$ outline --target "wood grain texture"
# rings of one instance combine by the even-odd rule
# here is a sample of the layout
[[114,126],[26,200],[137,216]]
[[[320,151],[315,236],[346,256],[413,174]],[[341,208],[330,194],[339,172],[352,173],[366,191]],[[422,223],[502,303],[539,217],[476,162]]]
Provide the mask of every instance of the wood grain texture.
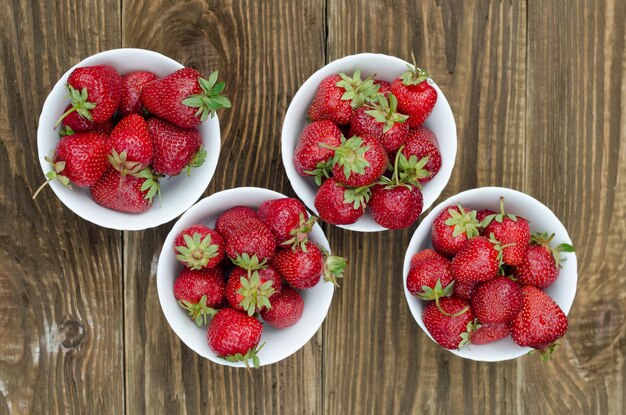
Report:
[[7,0],[0,9],[0,169],[1,184],[0,209],[3,213],[0,228],[0,407],[0,413],[24,414],[51,413],[123,413],[123,341],[121,295],[121,234],[89,224],[64,207],[48,188],[33,202],[30,195],[45,179],[37,161],[36,131],[39,113],[48,92],[66,70],[83,58],[99,51],[119,46],[119,3],[111,1],[20,2]]

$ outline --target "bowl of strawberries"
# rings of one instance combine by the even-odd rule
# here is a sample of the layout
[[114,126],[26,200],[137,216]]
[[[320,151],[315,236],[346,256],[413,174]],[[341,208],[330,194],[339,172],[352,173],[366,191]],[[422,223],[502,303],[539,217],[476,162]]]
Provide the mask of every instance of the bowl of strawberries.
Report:
[[154,51],[131,48],[110,50],[88,57],[67,71],[54,87],[45,101],[39,120],[38,135],[38,157],[47,181],[35,192],[34,197],[48,185],[65,205],[81,217],[103,227],[124,230],[136,230],[154,227],[172,220],[191,206],[202,194],[210,182],[215,171],[220,151],[220,130],[216,110],[231,107],[230,101],[221,94],[225,85],[217,80],[218,72],[213,72],[205,78],[201,73]]
[[403,271],[405,294],[410,309],[416,321],[432,340],[460,357],[481,361],[501,361],[516,358],[527,353],[538,353],[543,360],[549,360],[567,330],[568,323],[567,317],[575,297],[577,280],[577,262],[571,240],[564,226],[550,209],[529,195],[508,188],[484,187],[461,192],[438,205],[424,218],[413,235],[406,253]]
[[320,327],[329,309],[337,279],[341,278],[347,260],[330,254],[330,248],[322,230],[300,201],[267,189],[246,187],[221,191],[201,200],[181,216],[168,235],[159,258],[157,273],[157,289],[162,310],[170,326],[182,341],[199,355],[219,364],[247,368],[271,364],[288,357],[304,346]]
[[450,107],[443,93],[425,70],[396,57],[379,54],[363,53],[338,59],[321,68],[305,81],[291,101],[283,124],[282,135],[282,158],[287,175],[294,190],[307,206],[324,221],[349,230],[368,232],[409,227],[438,197],[450,178],[456,155],[457,139],[455,121]]

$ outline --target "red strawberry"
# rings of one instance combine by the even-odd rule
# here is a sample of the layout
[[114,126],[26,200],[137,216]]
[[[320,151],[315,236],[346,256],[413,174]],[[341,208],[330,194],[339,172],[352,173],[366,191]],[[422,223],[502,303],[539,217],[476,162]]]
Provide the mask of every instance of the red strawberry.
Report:
[[453,280],[450,268],[450,260],[438,254],[431,250],[427,250],[428,256],[421,254],[422,260],[415,261],[415,265],[411,267],[407,277],[407,288],[411,294],[425,300],[434,300],[450,295],[453,287],[451,284]]
[[515,317],[522,307],[522,298],[521,289],[519,285],[508,278],[503,276],[499,276],[491,280],[477,285],[472,296],[471,301],[473,311],[477,319],[482,323],[508,323]]
[[463,344],[463,339],[462,334],[467,333],[468,325],[473,321],[474,317],[468,302],[466,300],[454,297],[447,297],[439,299],[439,304],[433,302],[427,303],[422,316],[424,324],[430,334],[437,343],[443,347],[449,349],[459,349]]
[[476,285],[475,283],[463,283],[459,281],[455,281],[452,294],[454,297],[458,297],[470,300],[472,296],[475,289]]
[[574,252],[574,247],[568,244],[561,244],[556,248],[552,248],[548,245],[554,236],[554,234],[548,237],[547,233],[541,234],[533,234],[532,239],[533,244],[529,245],[522,260],[517,266],[513,268],[513,274],[521,284],[534,286],[541,289],[548,288],[558,277],[561,258],[560,252]]
[[362,188],[350,189],[340,184],[333,178],[325,181],[317,192],[314,203],[321,219],[329,223],[337,225],[354,223],[363,215],[366,204],[370,197],[370,189],[366,187]]
[[121,175],[117,170],[110,168],[98,181],[98,182],[90,187],[92,199],[101,206],[117,211],[129,213],[142,213],[148,210],[152,205],[154,196],[160,192],[159,177],[147,168],[133,175]]
[[242,361],[249,368],[248,360],[252,360],[253,366],[258,369],[260,363],[257,355],[262,346],[257,347],[262,335],[263,326],[256,318],[231,308],[225,308],[218,311],[210,323],[208,328],[207,339],[209,347],[219,356],[229,361],[233,362]]
[[130,114],[143,114],[143,104],[141,100],[141,95],[143,87],[150,82],[155,80],[159,77],[153,73],[148,71],[138,71],[122,75],[122,94],[120,103],[118,108],[120,116],[124,117]]
[[241,206],[236,206],[225,211],[217,218],[215,226],[219,233],[227,239],[232,235],[243,221],[245,219],[251,218],[254,219],[258,219],[256,212],[252,208]]
[[420,262],[424,260],[435,258],[439,258],[441,256],[440,255],[431,249],[427,249],[419,252],[413,255],[412,259],[411,257],[410,268],[416,267],[419,262]]
[[373,187],[368,205],[373,218],[377,223],[386,228],[391,229],[403,229],[408,227],[416,221],[422,211],[423,203],[422,193],[417,187],[409,185],[392,185],[377,185]]
[[391,85],[391,92],[398,98],[398,109],[404,114],[409,116],[408,122],[411,127],[416,127],[422,124],[428,117],[431,113],[437,101],[437,92],[428,80],[429,74],[424,70],[416,66],[415,61],[412,67],[407,65],[407,70],[400,77],[395,79]]
[[226,297],[231,307],[237,310],[247,312],[250,316],[262,309],[274,306],[269,302],[282,288],[282,283],[280,275],[271,265],[270,267],[247,270],[236,266],[230,274],[226,288]]
[[523,347],[531,347],[541,351],[542,360],[549,360],[556,346],[556,340],[564,336],[568,327],[568,322],[567,317],[553,299],[551,298],[541,290],[532,286],[524,286],[522,289],[523,305],[521,310],[512,322],[512,338],[519,345]]
[[273,256],[277,246],[275,237],[270,230],[264,223],[257,219],[250,218],[244,220],[239,224],[238,228],[227,237],[226,248],[227,255],[238,265],[243,268],[249,268],[248,261],[256,257],[259,263],[269,259]]
[[431,230],[431,236],[433,248],[439,253],[446,256],[451,257],[455,255],[467,240],[479,235],[478,227],[479,223],[476,217],[477,214],[475,210],[467,210],[459,204],[456,206],[451,206],[443,210],[437,217],[433,223]]
[[225,284],[222,270],[219,268],[199,270],[191,270],[185,267],[180,273],[174,284],[174,294],[180,306],[187,310],[188,314],[191,318],[199,327],[203,325],[207,324],[207,316],[211,316],[215,314],[215,308],[220,306],[225,297]]
[[306,250],[299,247],[292,249],[286,249],[282,248],[277,251],[271,263],[275,267],[286,282],[293,287],[299,289],[306,289],[315,286],[319,281],[322,273],[325,281],[330,281],[337,286],[337,278],[341,278],[347,262],[344,258],[330,255],[312,242],[308,242],[305,246]]
[[120,102],[122,93],[122,81],[120,76],[112,66],[106,65],[97,65],[93,66],[77,68],[73,70],[68,79],[66,86],[72,107],[64,113],[54,126],[56,128],[61,121],[74,111],[84,118],[97,124],[105,121],[111,118],[115,112]]
[[378,93],[380,93],[386,95],[390,93],[391,91],[391,83],[387,82],[387,81],[375,79],[374,84],[379,86]]
[[402,180],[413,185],[424,184],[430,181],[439,172],[442,162],[437,140],[433,132],[424,126],[420,126],[410,131],[408,137],[401,152],[404,157],[400,164],[401,172],[400,176]]
[[481,224],[483,228],[482,234],[486,236],[492,235],[503,244],[503,262],[508,265],[515,266],[521,263],[524,257],[531,235],[529,222],[525,219],[521,217],[506,213],[504,209],[504,198],[500,197],[500,213],[486,216]]
[[189,176],[191,167],[198,167],[202,165],[206,156],[206,151],[202,146],[202,140],[197,129],[183,129],[158,118],[150,118],[148,121],[148,128],[153,147],[153,156],[152,167],[156,172],[172,176],[176,176],[185,168]]
[[[332,167],[331,161],[334,154],[333,148],[340,146],[342,134],[338,127],[332,122],[327,120],[313,122],[305,127],[302,132],[295,150],[293,162],[296,170],[300,175],[307,176],[314,176],[319,186],[323,177],[328,178]],[[318,144],[323,144],[328,147],[322,147]]]
[[304,302],[299,292],[287,285],[285,285],[280,293],[275,294],[272,298],[272,307],[268,309],[262,309],[260,313],[264,321],[270,325],[277,328],[285,328],[293,325],[299,321],[302,315],[304,307]]
[[148,83],[144,85],[141,94],[141,100],[145,108],[151,113],[179,127],[188,129],[199,125],[207,119],[209,115],[213,116],[218,109],[231,107],[230,101],[224,96],[220,95],[226,85],[222,82],[217,82],[218,71],[211,73],[208,79],[204,79],[199,72],[191,68],[184,68],[174,72],[167,76]]
[[470,331],[468,338],[469,343],[472,344],[478,345],[490,343],[507,337],[511,331],[510,325],[502,323],[487,323],[485,324],[476,324],[472,331]]
[[487,281],[496,277],[500,266],[501,256],[500,246],[498,241],[487,239],[486,237],[478,236],[465,242],[452,260],[451,270],[454,279],[463,283],[471,283]]
[[380,86],[374,84],[373,80],[369,78],[363,81],[360,76],[360,71],[355,71],[352,78],[344,74],[333,75],[324,79],[319,85],[312,103],[308,111],[308,115],[311,121],[329,120],[338,125],[345,125],[350,123],[355,109],[363,105],[367,99],[374,97]]
[[488,209],[483,209],[476,212],[476,218],[480,224],[481,223],[482,223],[486,217],[496,213],[495,211]]
[[174,244],[174,249],[177,259],[190,269],[209,269],[217,267],[225,256],[225,243],[221,235],[216,231],[200,224],[191,226],[183,230],[176,236]]
[[354,187],[359,187],[368,186],[376,182],[384,174],[387,169],[389,162],[387,155],[381,143],[376,139],[353,136],[349,139],[342,138],[342,144],[338,147],[334,148],[334,155],[332,160],[333,166],[332,170],[335,180],[347,186]]
[[111,133],[110,138],[113,153],[109,156],[109,160],[114,167],[123,174],[130,172],[137,171],[146,167],[151,163],[153,151],[152,142],[149,135],[147,122],[139,115],[135,114],[131,114],[122,119],[115,127]]
[[[81,116],[78,112],[74,111],[69,113],[63,120],[64,127],[60,132],[61,136],[69,135],[84,132],[100,132],[109,135],[114,127],[113,120],[109,119],[97,124]],[[65,111],[71,110],[72,106],[71,104],[66,107]]]
[[281,198],[283,199],[268,200],[259,205],[258,214],[259,219],[265,223],[273,233],[279,245],[290,245],[294,246],[306,244],[308,240],[308,234],[312,231],[313,225],[317,219],[316,217],[309,217],[306,207],[298,199],[290,198]]

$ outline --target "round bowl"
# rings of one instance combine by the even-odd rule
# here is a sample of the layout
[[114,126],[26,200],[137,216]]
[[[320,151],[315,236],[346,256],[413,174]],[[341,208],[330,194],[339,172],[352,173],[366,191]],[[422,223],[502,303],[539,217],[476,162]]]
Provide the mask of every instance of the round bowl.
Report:
[[[286,173],[295,192],[308,208],[317,214],[314,204],[314,200],[318,187],[312,178],[300,176],[295,169],[293,163],[293,155],[301,133],[306,125],[307,112],[321,81],[327,77],[342,72],[350,74],[360,69],[364,78],[374,74],[379,79],[391,82],[405,71],[409,63],[396,57],[380,54],[365,53],[343,57],[328,64],[320,69],[307,79],[297,92],[289,105],[282,128],[282,158]],[[439,196],[449,181],[455,161],[457,146],[456,126],[452,111],[443,93],[433,80],[428,80],[438,93],[438,99],[433,111],[424,124],[428,128],[434,132],[438,139],[443,164],[437,175],[423,187],[423,207],[422,212],[426,211]],[[337,226],[345,229],[362,232],[384,231],[388,229],[376,223],[367,211],[355,224]]]
[[[161,201],[155,200],[154,206],[146,212],[139,214],[134,214],[119,212],[102,207],[91,199],[88,189],[74,186],[70,190],[54,179],[49,185],[59,199],[71,210],[84,219],[103,227],[121,230],[140,230],[154,227],[170,221],[184,212],[200,197],[210,182],[216,169],[220,151],[220,131],[218,117],[214,116],[198,127],[207,156],[203,165],[193,170],[190,178],[185,174],[161,180]],[[125,48],[106,51],[90,56],[68,70],[55,85],[45,101],[39,120],[37,135],[39,161],[44,174],[50,171],[50,165],[43,157],[52,155],[59,140],[59,129],[54,130],[53,126],[69,103],[65,88],[69,75],[75,68],[100,64],[108,64],[116,68],[120,74],[141,70],[150,70],[161,78],[183,67],[180,63],[159,53],[147,50]]]
[[[176,334],[187,346],[200,355],[218,364],[236,367],[246,367],[242,362],[229,362],[217,356],[207,345],[207,327],[198,328],[178,304],[173,294],[173,283],[183,266],[175,257],[173,246],[176,235],[189,226],[200,223],[214,228],[216,218],[224,211],[239,204],[257,209],[263,201],[284,198],[288,196],[267,189],[251,187],[242,187],[221,191],[201,200],[182,215],[175,224],[165,240],[159,259],[157,271],[157,290],[162,310],[169,324]],[[301,319],[293,326],[282,329],[277,329],[265,324],[260,344],[267,342],[258,354],[261,365],[268,365],[286,358],[302,348],[318,330],[325,318],[332,300],[334,289],[333,284],[324,282],[323,278],[314,288],[299,291],[304,301],[304,309]],[[319,244],[330,252],[329,244],[320,226],[316,224],[310,234],[310,240]]]
[[[424,332],[432,339],[422,320],[422,313],[427,303],[415,297],[407,290],[406,283],[411,259],[414,254],[425,249],[432,248],[431,239],[431,227],[437,216],[446,208],[461,203],[463,207],[478,210],[487,208],[499,212],[499,197],[504,197],[507,212],[521,216],[530,221],[531,232],[546,232],[556,234],[550,245],[557,246],[562,243],[571,244],[571,240],[564,226],[551,210],[540,202],[528,195],[512,189],[495,187],[483,187],[465,191],[453,196],[436,206],[422,221],[412,237],[405,255],[403,271],[403,279],[405,295],[412,315]],[[517,346],[510,337],[484,345],[471,345],[460,350],[449,350],[456,355],[468,359],[479,361],[502,361],[516,358],[529,352],[531,348]],[[559,305],[567,316],[569,312],[575,296],[577,284],[577,263],[575,253],[567,253],[557,280],[545,291]]]

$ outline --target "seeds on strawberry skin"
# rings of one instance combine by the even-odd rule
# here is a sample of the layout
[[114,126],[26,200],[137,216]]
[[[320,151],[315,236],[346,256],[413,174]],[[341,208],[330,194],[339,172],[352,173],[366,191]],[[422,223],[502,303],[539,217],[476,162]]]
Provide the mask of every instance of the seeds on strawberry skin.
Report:
[[174,284],[174,296],[178,301],[179,305],[185,309],[190,317],[199,327],[207,324],[208,318],[216,313],[215,308],[220,306],[225,297],[225,284],[222,271],[220,268],[197,270],[192,270],[185,267],[180,273]]
[[318,212],[321,219],[328,223],[338,225],[355,223],[364,213],[365,207],[370,198],[370,189],[367,187],[351,189],[346,187],[339,183],[333,178],[325,181],[318,190],[314,201],[315,207]]
[[477,345],[486,344],[505,338],[510,334],[511,330],[510,325],[505,323],[487,323],[483,324],[476,324],[472,331],[470,331],[468,338],[468,343]]
[[312,230],[313,225],[317,219],[316,217],[310,218],[304,204],[297,199],[291,198],[280,198],[282,199],[268,200],[263,202],[258,209],[257,215],[261,221],[265,223],[273,233],[279,245],[289,245],[294,246],[306,244],[308,240],[308,235]]
[[247,270],[236,266],[230,274],[226,288],[226,297],[231,307],[237,310],[247,312],[249,316],[263,309],[271,309],[273,305],[270,301],[282,288],[282,282],[279,273],[272,267],[261,268],[256,270]]
[[158,180],[160,178],[147,168],[135,174],[123,175],[112,167],[89,189],[93,200],[98,204],[104,207],[114,210],[127,213],[142,213],[148,210],[152,206],[154,196],[159,194],[160,190],[160,186]]
[[411,268],[407,277],[407,288],[411,294],[425,300],[434,300],[437,298],[451,295],[453,278],[450,269],[450,260],[442,256],[431,250],[427,250],[427,254],[420,255]]
[[252,218],[253,219],[258,219],[256,211],[248,207],[242,206],[236,206],[223,212],[216,220],[216,228],[221,235],[228,239],[238,228],[244,221],[244,219]]
[[500,245],[496,242],[481,236],[477,236],[464,242],[460,249],[452,260],[451,269],[454,279],[463,283],[473,283],[487,281],[497,276],[501,261],[500,251],[496,248]]
[[373,218],[378,224],[388,229],[403,229],[412,225],[417,219],[422,211],[423,203],[423,199],[421,191],[416,186],[406,185],[391,186],[387,185],[375,185],[372,190],[371,197],[368,203],[369,208]]
[[275,328],[284,328],[289,327],[297,323],[300,319],[302,315],[304,307],[304,302],[298,291],[285,284],[280,293],[275,294],[272,298],[272,307],[269,309],[263,309],[260,313],[264,321]]
[[161,119],[154,117],[148,120],[148,129],[153,148],[153,155],[152,166],[155,172],[171,176],[175,176],[179,174],[184,170],[190,175],[191,168],[201,166],[205,160],[207,152],[202,147],[202,140],[197,129],[193,128],[189,129],[182,128]]
[[472,308],[477,319],[482,323],[508,323],[515,318],[522,306],[522,292],[520,286],[507,277],[499,276],[491,280],[477,285],[474,291],[471,301]]
[[[329,177],[332,168],[332,164],[331,160],[334,154],[333,148],[340,146],[342,134],[338,127],[332,121],[326,120],[322,120],[313,122],[305,127],[300,135],[298,143],[294,152],[293,160],[294,166],[298,174],[305,176],[311,176],[315,177],[317,184],[321,185],[322,179]],[[324,147],[319,145],[324,143]]]
[[225,308],[218,311],[209,324],[207,335],[208,346],[219,356],[228,361],[235,362],[242,361],[249,369],[249,361],[252,361],[253,367],[258,368],[260,364],[258,353],[262,346],[257,348],[260,341],[263,329],[262,325],[256,318],[231,308]]
[[122,95],[118,109],[120,117],[124,117],[130,114],[137,114],[141,115],[144,113],[143,104],[141,100],[141,93],[144,85],[159,78],[154,73],[147,71],[137,71],[122,75]]
[[[428,331],[435,341],[443,347],[449,349],[457,349],[461,347],[463,339],[462,334],[467,332],[468,324],[472,322],[474,318],[471,308],[466,300],[454,297],[446,297],[439,300],[439,307],[435,302],[431,302],[426,305],[422,316],[424,324]],[[449,315],[444,314],[442,310],[446,312]]]
[[[275,237],[267,226],[258,219],[249,218],[242,220],[237,229],[228,236],[225,249],[228,256],[235,261],[239,261],[245,255],[250,258],[256,257],[259,263],[268,260],[273,256],[277,246]],[[245,267],[245,266],[238,262],[239,266]]]
[[391,92],[397,97],[398,103],[398,108],[400,112],[409,116],[407,121],[412,128],[419,126],[426,120],[431,113],[437,101],[438,93],[428,81],[429,75],[426,71],[416,66],[414,56],[413,59],[413,66],[408,66],[406,71],[399,77],[395,79],[391,84]]
[[504,198],[500,197],[500,212],[489,216],[485,217],[481,224],[483,228],[482,234],[487,236],[493,234],[503,245],[503,262],[508,265],[515,266],[521,263],[523,259],[531,238],[530,225],[528,221],[522,217],[506,213],[504,207]]
[[467,240],[479,235],[478,227],[480,222],[476,219],[477,212],[474,210],[465,209],[459,202],[458,206],[450,206],[444,209],[437,217],[433,223],[431,230],[431,236],[433,248],[439,253],[448,257],[453,257]]

